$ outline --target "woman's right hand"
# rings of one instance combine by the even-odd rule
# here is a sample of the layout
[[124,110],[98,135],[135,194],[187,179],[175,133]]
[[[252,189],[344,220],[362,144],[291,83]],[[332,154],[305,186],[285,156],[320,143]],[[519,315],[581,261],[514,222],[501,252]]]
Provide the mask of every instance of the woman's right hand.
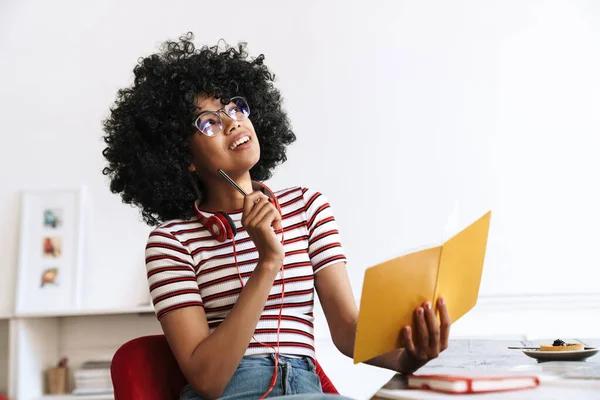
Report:
[[283,263],[285,254],[283,246],[274,230],[282,230],[281,220],[281,216],[275,206],[269,201],[267,196],[258,190],[249,194],[244,198],[243,213],[241,223],[246,230],[253,241],[259,254],[259,262],[274,268],[278,270]]

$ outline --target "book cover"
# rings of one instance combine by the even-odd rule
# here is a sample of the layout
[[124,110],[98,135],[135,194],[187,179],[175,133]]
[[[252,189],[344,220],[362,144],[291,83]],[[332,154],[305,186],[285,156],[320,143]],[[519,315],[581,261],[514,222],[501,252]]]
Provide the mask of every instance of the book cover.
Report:
[[430,390],[445,393],[456,394],[479,393],[485,393],[527,389],[539,386],[539,378],[535,376],[517,375],[489,375],[489,376],[478,374],[471,375],[467,374],[461,375],[433,374],[428,375],[410,375],[407,377],[409,389],[415,389]]
[[366,269],[363,285],[354,351],[354,364],[359,363],[399,348],[399,335],[403,326],[410,325],[414,330],[413,317],[414,310],[428,300],[434,304],[440,296],[444,296],[452,322],[456,321],[474,307],[477,301],[485,256],[491,215],[491,210],[441,245],[403,255]]

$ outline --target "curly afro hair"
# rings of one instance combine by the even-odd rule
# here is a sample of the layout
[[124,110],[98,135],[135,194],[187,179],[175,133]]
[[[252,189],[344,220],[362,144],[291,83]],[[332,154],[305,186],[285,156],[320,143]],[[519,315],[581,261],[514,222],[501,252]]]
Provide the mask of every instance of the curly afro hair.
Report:
[[[286,161],[286,147],[296,139],[286,114],[283,110],[280,92],[272,85],[275,77],[264,64],[264,55],[249,59],[245,43],[240,43],[237,48],[228,45],[196,48],[192,42],[194,35],[190,32],[175,41],[166,41],[158,53],[140,59],[134,69],[134,85],[119,90],[109,117],[102,122],[105,134],[103,138],[107,146],[102,152],[108,163],[102,173],[110,178],[110,191],[120,194],[124,203],[140,207],[143,219],[150,227],[172,219],[190,219],[194,213],[193,203],[197,196],[190,181],[188,166],[193,162],[187,139],[196,132],[192,125],[195,96],[201,93],[220,99],[226,105],[232,96],[241,95],[246,98],[252,111],[251,119],[259,140],[261,153],[260,160],[250,171],[252,179],[262,181],[269,179],[275,166]],[[197,186],[202,190],[199,180],[194,176]]]

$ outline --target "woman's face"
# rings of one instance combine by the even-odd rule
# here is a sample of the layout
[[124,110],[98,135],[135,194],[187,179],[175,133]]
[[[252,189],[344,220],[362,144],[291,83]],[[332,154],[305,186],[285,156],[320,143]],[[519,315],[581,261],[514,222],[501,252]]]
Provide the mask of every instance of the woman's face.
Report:
[[[249,118],[244,118],[240,120],[234,120],[224,112],[220,112],[219,115],[222,122],[222,130],[212,136],[208,136],[197,129],[195,134],[190,137],[189,144],[193,157],[193,163],[190,167],[191,171],[197,173],[201,178],[218,175],[217,170],[222,169],[229,174],[242,175],[251,169],[258,161],[260,157],[260,148],[254,128]],[[196,99],[197,115],[205,111],[217,111],[224,107],[220,100],[204,95],[198,95]],[[211,123],[215,115],[201,118]],[[229,108],[236,106],[231,104],[225,107]]]

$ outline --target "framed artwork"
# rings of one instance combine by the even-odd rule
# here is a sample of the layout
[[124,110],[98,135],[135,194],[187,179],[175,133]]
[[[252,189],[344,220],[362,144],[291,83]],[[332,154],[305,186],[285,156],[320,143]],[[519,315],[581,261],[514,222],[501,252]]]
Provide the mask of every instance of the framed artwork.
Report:
[[78,310],[81,304],[81,286],[84,243],[84,215],[85,187],[68,189],[44,190],[29,190],[22,193],[21,201],[19,251],[15,309],[15,314],[40,313],[52,313]]

